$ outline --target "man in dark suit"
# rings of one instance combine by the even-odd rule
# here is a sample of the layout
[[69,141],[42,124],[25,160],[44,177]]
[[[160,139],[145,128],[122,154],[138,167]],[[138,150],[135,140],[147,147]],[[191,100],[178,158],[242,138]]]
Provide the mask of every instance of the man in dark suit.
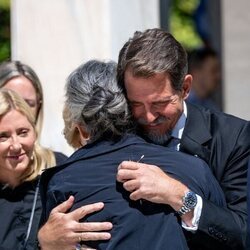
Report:
[[[135,119],[138,123],[139,133],[146,139],[157,144],[165,145],[201,158],[206,161],[220,184],[225,195],[227,203],[227,208],[221,208],[196,194],[198,202],[194,208],[188,211],[184,210],[190,198],[185,192],[185,188],[167,175],[158,175],[157,171],[144,167],[140,163],[132,162],[122,162],[119,167],[117,178],[130,193],[130,199],[135,200],[145,199],[153,202],[167,204],[177,211],[182,211],[180,218],[187,235],[191,249],[245,249],[247,212],[246,202],[247,163],[250,152],[250,123],[229,115],[210,111],[184,103],[191,89],[192,76],[187,73],[187,56],[185,50],[170,34],[159,29],[152,29],[144,32],[136,32],[132,38],[124,45],[120,52],[118,66],[118,81],[124,89]],[[48,231],[52,224],[48,223],[43,232]],[[91,236],[96,239],[99,237],[97,232]],[[92,231],[97,231],[100,229],[91,227]],[[169,142],[170,137],[175,138]],[[66,206],[70,207],[70,203]]]
[[[193,210],[181,216],[185,230],[196,232],[190,242],[191,249],[244,249],[246,237],[246,222],[247,218],[246,201],[247,163],[250,151],[250,123],[235,117],[190,105],[186,105],[185,101],[191,88],[192,76],[187,73],[187,59],[186,53],[182,47],[170,34],[159,29],[153,29],[143,32],[136,32],[132,38],[124,45],[120,52],[118,66],[118,81],[126,92],[135,120],[139,123],[140,132],[145,138],[156,143],[165,144],[168,134],[180,140],[175,145],[175,149],[200,157],[206,161],[223,189],[227,203],[227,208],[221,208],[202,198],[201,211]],[[166,192],[164,197],[159,197],[157,186],[151,187],[152,178],[154,174],[145,168],[143,173],[138,171],[140,164],[134,163],[124,166],[122,162],[120,169],[124,169],[128,172],[118,172],[118,180],[126,179],[134,173],[132,178],[134,185],[128,186],[124,180],[124,185],[127,190],[132,192],[130,197],[135,200],[144,199],[154,202],[160,201],[171,205],[182,199],[183,193],[177,184],[172,183],[179,192]],[[165,177],[157,176],[158,182],[162,185]]]
[[[189,249],[181,226],[179,222],[179,217],[172,207],[164,204],[156,204],[144,200],[134,201],[129,198],[129,193],[123,187],[121,183],[116,182],[117,167],[121,161],[142,161],[142,168],[148,167],[154,169],[154,167],[146,164],[156,164],[161,167],[156,170],[158,174],[165,175],[164,172],[186,189],[185,192],[192,196],[194,193],[220,207],[225,207],[225,198],[222,190],[205,162],[198,158],[147,142],[133,133],[129,133],[130,115],[127,102],[123,92],[116,82],[116,63],[106,63],[92,60],[79,67],[69,76],[66,87],[66,100],[64,112],[65,127],[64,134],[69,144],[79,149],[62,165],[45,171],[41,179],[42,188],[41,195],[45,220],[49,217],[51,210],[61,203],[68,199],[69,195],[74,195],[75,201],[72,211],[82,206],[102,200],[106,205],[101,212],[91,215],[84,219],[89,222],[100,221],[110,221],[113,225],[111,232],[113,238],[109,241],[97,241],[87,242],[87,245],[96,249],[135,250]],[[179,214],[184,213],[197,203],[195,194],[193,199]],[[74,237],[80,241],[82,233],[78,232]]]
[[[248,166],[248,171],[247,188],[247,213],[249,216],[250,212],[250,159],[249,157]],[[249,250],[250,248],[250,218],[248,215],[247,226],[247,238],[246,249]]]

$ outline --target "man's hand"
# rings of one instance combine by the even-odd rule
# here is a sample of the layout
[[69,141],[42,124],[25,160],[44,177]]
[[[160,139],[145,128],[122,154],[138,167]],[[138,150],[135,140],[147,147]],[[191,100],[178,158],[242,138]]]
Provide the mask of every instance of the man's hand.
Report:
[[164,173],[159,167],[152,165],[129,161],[124,161],[118,166],[117,181],[124,183],[123,186],[127,191],[131,192],[130,197],[131,200],[135,200],[144,199],[154,203],[169,204],[176,212],[180,209],[182,205],[182,198],[187,190],[189,189],[180,182]]
[[[110,233],[106,232],[98,232],[101,231],[107,231],[112,228],[112,224],[108,222],[84,222],[80,223],[79,220],[83,218],[87,215],[94,212],[101,210],[104,206],[102,202],[83,206],[69,213],[65,213],[72,207],[74,201],[74,197],[72,196],[67,200],[59,205],[52,210],[47,222],[43,226],[38,233],[38,239],[42,250],[70,250],[75,249],[76,244],[82,241],[107,240],[111,238]],[[89,248],[83,248],[81,249],[91,249]]]

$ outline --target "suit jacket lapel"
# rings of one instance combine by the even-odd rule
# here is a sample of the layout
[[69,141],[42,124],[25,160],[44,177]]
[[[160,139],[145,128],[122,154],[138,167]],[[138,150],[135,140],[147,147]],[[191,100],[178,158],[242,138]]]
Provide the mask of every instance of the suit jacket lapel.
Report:
[[210,124],[211,116],[209,110],[205,110],[205,112],[203,112],[199,109],[191,104],[187,104],[187,118],[186,123],[181,140],[180,149],[180,151],[186,152],[193,155],[196,155],[208,162],[209,160],[210,151],[207,146],[212,137],[210,131]]

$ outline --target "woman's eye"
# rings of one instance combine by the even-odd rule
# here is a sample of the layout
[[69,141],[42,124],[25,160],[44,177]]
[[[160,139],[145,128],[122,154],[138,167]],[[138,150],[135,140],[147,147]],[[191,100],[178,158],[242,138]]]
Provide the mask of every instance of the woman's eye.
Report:
[[27,136],[28,132],[28,130],[23,130],[19,132],[19,135],[23,137]]
[[32,108],[36,107],[37,102],[33,100],[26,100],[28,99],[25,100],[28,105]]
[[7,140],[8,138],[9,137],[5,134],[0,134],[0,142],[3,142]]

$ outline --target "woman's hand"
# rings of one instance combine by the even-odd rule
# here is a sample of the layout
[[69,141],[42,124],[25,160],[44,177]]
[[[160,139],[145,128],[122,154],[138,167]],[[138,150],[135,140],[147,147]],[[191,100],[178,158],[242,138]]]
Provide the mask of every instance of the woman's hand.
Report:
[[[60,249],[69,250],[76,249],[77,244],[82,241],[87,241],[108,240],[111,238],[111,234],[103,231],[108,231],[112,228],[112,224],[109,222],[79,222],[79,220],[83,218],[87,215],[94,212],[100,211],[105,205],[101,202],[83,206],[69,213],[65,213],[72,207],[74,201],[74,197],[72,196],[67,200],[59,205],[52,210],[47,222],[43,226],[38,233],[38,239],[42,250],[62,250]],[[83,247],[80,249],[91,249]]]

